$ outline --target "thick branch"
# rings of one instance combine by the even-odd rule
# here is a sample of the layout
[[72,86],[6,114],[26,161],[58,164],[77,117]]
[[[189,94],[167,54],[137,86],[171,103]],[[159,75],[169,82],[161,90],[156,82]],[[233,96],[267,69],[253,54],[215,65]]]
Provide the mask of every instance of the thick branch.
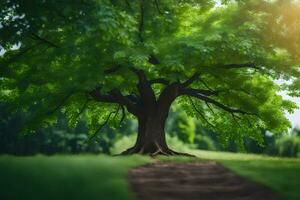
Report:
[[146,76],[146,75],[143,70],[139,70],[132,68],[132,70],[138,77],[139,81],[137,85],[140,95],[142,103],[148,108],[146,109],[151,109],[155,106],[156,102],[156,98],[153,90],[151,87],[151,85]]
[[150,85],[151,84],[158,84],[169,85],[170,82],[168,80],[161,78],[157,78],[159,79],[155,79],[149,80]]
[[127,97],[122,95],[120,91],[115,89],[115,90],[110,91],[108,94],[103,94],[101,93],[99,88],[89,92],[89,95],[95,100],[101,102],[111,103],[115,103],[126,106],[127,110],[133,114],[137,114],[138,109],[134,101],[133,103],[130,98]]
[[135,102],[132,102],[130,98],[127,97],[122,95],[122,94],[119,90],[115,89],[111,91],[110,94],[116,99],[118,103],[125,106],[130,110],[134,110],[136,109]]
[[94,90],[90,92],[89,91],[89,95],[95,100],[100,102],[111,103],[118,103],[118,102],[112,95],[108,94],[103,94],[101,93],[99,88]]
[[176,83],[174,83],[165,87],[165,88],[161,93],[158,99],[158,109],[162,111],[163,113],[168,114],[169,109],[173,101],[181,94],[180,92],[181,88],[182,88],[180,84]]

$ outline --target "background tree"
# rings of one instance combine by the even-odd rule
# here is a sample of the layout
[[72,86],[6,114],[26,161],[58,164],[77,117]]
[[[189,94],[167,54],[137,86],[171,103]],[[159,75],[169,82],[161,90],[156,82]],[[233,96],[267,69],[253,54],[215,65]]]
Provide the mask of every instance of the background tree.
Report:
[[[105,124],[115,126],[125,118],[127,112],[138,119],[138,137],[135,145],[123,154],[137,153],[174,155],[178,153],[168,148],[165,139],[164,127],[172,103],[177,99],[189,114],[198,118],[203,124],[218,133],[221,140],[226,143],[230,138],[241,144],[245,135],[262,143],[261,128],[277,133],[286,131],[290,124],[284,115],[285,110],[291,112],[296,107],[294,103],[283,99],[277,92],[285,89],[292,95],[299,95],[299,34],[299,5],[290,1],[262,1],[258,0],[242,1],[225,1],[220,6],[216,1],[186,0],[148,0],[121,1],[107,0],[53,1],[21,0],[9,1],[3,0],[0,4],[1,8],[0,19],[0,41],[2,47],[6,52],[1,59],[1,99],[14,111],[34,110],[34,116],[28,119],[28,128],[55,123],[59,109],[67,115],[70,124],[76,125],[82,115],[86,116],[92,139]],[[274,81],[280,78],[291,80],[288,85],[280,86]]]
[[173,109],[169,112],[169,115],[167,123],[165,127],[167,133],[168,133],[172,136],[178,137],[180,140],[186,143],[190,143],[190,144],[194,143],[195,136],[196,132],[196,125],[193,118],[187,115],[184,111],[185,110],[179,108]]

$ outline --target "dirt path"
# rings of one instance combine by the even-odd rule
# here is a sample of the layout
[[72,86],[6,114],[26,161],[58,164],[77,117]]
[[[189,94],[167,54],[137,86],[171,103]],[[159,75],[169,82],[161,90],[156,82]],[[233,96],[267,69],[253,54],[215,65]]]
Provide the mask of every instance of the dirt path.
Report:
[[272,200],[279,199],[269,189],[261,185],[254,183],[236,175],[222,166],[213,162],[205,162],[201,163],[191,163],[187,164],[171,163],[157,163],[144,166],[130,170],[129,175],[129,179],[132,189],[135,194],[137,200]]

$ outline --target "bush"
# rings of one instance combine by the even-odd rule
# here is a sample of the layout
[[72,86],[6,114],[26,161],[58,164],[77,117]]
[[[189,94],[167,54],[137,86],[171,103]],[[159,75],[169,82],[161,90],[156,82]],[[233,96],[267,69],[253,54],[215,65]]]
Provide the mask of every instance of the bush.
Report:
[[209,150],[214,151],[216,150],[216,147],[213,140],[208,136],[202,135],[197,135],[195,139],[195,144],[197,149]]
[[114,141],[112,147],[110,149],[110,154],[115,155],[115,154],[119,154],[131,147],[133,146],[136,140],[137,135],[135,134],[129,134],[131,135],[126,135],[119,138],[115,140]]
[[295,135],[291,136],[285,136],[280,138],[276,140],[276,146],[275,146],[278,153],[278,155],[282,156],[291,157],[300,157],[300,137],[299,137]]
[[173,150],[181,152],[188,152],[190,149],[195,148],[193,144],[188,144],[182,141],[179,137],[170,135],[167,134],[166,137],[167,143],[170,149],[171,148]]
[[172,114],[170,117],[169,122],[167,125],[167,131],[171,136],[175,136],[182,141],[186,143],[190,144],[194,143],[195,133],[196,129],[196,125],[194,120],[193,118],[188,116],[184,111],[180,110],[176,111],[178,112]]

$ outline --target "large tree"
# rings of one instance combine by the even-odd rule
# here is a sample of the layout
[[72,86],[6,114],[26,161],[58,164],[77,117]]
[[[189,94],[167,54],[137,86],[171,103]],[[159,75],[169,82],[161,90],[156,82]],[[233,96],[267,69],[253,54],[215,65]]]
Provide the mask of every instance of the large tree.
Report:
[[[1,59],[1,101],[5,101],[12,111],[34,112],[34,118],[27,119],[33,126],[48,125],[54,122],[58,112],[64,112],[68,117],[70,124],[75,124],[84,115],[93,138],[105,124],[116,126],[118,121],[122,122],[127,112],[138,119],[138,134],[136,144],[123,154],[139,153],[156,155],[160,154],[173,155],[178,153],[168,148],[165,138],[164,126],[172,103],[176,100],[189,114],[198,118],[204,126],[219,133],[219,138],[225,142],[230,138],[241,144],[245,136],[253,138],[262,143],[260,129],[266,129],[278,134],[287,131],[290,124],[285,115],[285,111],[291,112],[297,106],[279,95],[281,90],[286,90],[292,95],[299,95],[300,33],[299,21],[300,17],[299,5],[295,1],[285,0],[270,1],[254,0],[245,1],[175,0],[67,0],[62,1],[48,0],[2,0],[0,4],[0,43],[5,53]],[[278,85],[277,79],[288,80],[287,84]]]

